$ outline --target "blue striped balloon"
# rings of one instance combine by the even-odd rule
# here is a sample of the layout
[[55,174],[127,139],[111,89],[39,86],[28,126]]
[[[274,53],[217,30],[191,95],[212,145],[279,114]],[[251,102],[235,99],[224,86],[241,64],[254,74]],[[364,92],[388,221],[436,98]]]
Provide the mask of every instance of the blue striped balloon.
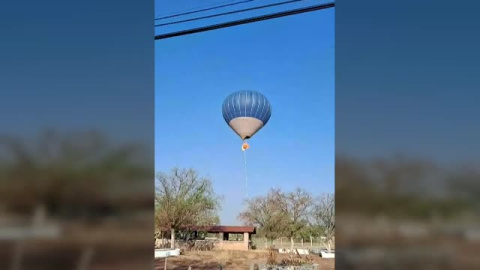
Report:
[[267,98],[259,92],[245,90],[243,91],[238,91],[231,94],[227,97],[223,103],[222,110],[223,116],[227,124],[240,136],[242,140],[249,139],[264,126],[267,124],[271,116],[271,105]]

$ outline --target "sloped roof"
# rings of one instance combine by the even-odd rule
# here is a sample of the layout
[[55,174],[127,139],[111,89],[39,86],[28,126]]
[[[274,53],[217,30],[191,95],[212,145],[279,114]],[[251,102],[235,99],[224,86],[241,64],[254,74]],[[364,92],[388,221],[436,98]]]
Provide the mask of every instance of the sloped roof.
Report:
[[222,233],[220,232],[227,233],[250,233],[255,234],[257,229],[253,226],[189,226],[188,229],[192,230],[205,231],[211,233]]

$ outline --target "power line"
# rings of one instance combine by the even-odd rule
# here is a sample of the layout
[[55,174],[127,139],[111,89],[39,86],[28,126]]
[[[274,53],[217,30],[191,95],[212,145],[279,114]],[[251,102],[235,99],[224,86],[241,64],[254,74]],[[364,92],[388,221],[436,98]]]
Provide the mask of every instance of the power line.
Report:
[[160,24],[156,24],[155,27],[162,26],[177,24],[187,22],[194,21],[211,18],[228,15],[238,13],[255,10],[271,7],[276,6],[288,4],[296,2],[300,2],[305,0],[289,0],[291,1],[287,1],[271,4],[244,9],[227,12],[211,15],[199,17],[188,19],[166,23]]
[[243,0],[245,1],[240,1],[236,2],[208,8],[181,13],[168,16],[161,17],[159,18],[155,18],[155,20],[160,20],[177,17],[187,15],[201,12],[206,11],[217,9],[225,7],[237,5],[249,2],[257,1],[255,0]]
[[174,32],[159,35],[155,35],[155,40],[165,39],[180,36],[203,32],[225,28],[256,22],[278,18],[288,16],[300,14],[314,11],[319,10],[331,8],[335,6],[335,3],[330,3],[318,5],[286,11],[270,14],[239,20],[223,23],[202,27],[191,29]]
[[[173,15],[179,13],[192,11],[193,10],[206,8],[211,7],[218,5],[229,3],[236,1],[237,0],[230,0],[226,1],[218,2],[202,5],[193,7],[175,11],[158,15],[159,16],[168,16]],[[157,17],[156,15],[155,17]]]

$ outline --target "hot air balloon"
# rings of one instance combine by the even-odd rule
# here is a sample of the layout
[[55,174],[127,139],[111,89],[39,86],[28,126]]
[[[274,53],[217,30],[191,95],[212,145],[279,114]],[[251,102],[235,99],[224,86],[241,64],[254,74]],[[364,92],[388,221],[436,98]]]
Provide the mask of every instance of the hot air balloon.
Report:
[[265,96],[258,92],[254,91],[238,91],[229,95],[224,101],[222,109],[223,116],[226,122],[233,130],[244,142],[242,146],[242,151],[246,151],[249,147],[245,140],[249,139],[263,127],[267,124],[271,116],[271,107],[270,103]]

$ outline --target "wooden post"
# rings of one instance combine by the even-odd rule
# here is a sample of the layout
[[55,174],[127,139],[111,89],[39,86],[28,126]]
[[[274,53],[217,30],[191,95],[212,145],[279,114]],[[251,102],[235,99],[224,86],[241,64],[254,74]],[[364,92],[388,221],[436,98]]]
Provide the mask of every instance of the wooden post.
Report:
[[93,255],[94,251],[93,247],[85,247],[81,255],[76,269],[79,270],[85,270],[89,268]]
[[283,248],[283,237],[280,238],[281,242],[281,248]]
[[171,230],[171,244],[170,248],[173,249],[175,248],[175,230],[173,227]]
[[313,245],[312,236],[310,234],[310,238],[311,248]]
[[166,256],[165,259],[164,270],[168,269],[167,268],[167,260],[168,256]]
[[21,264],[24,247],[23,239],[22,239],[18,241],[14,247],[14,253],[11,268],[13,270],[20,270],[21,268]]
[[302,248],[304,246],[304,242],[302,237],[301,239],[301,244]]
[[160,231],[161,243],[162,246],[161,247],[162,249],[165,244],[164,233],[163,231],[162,231]]

